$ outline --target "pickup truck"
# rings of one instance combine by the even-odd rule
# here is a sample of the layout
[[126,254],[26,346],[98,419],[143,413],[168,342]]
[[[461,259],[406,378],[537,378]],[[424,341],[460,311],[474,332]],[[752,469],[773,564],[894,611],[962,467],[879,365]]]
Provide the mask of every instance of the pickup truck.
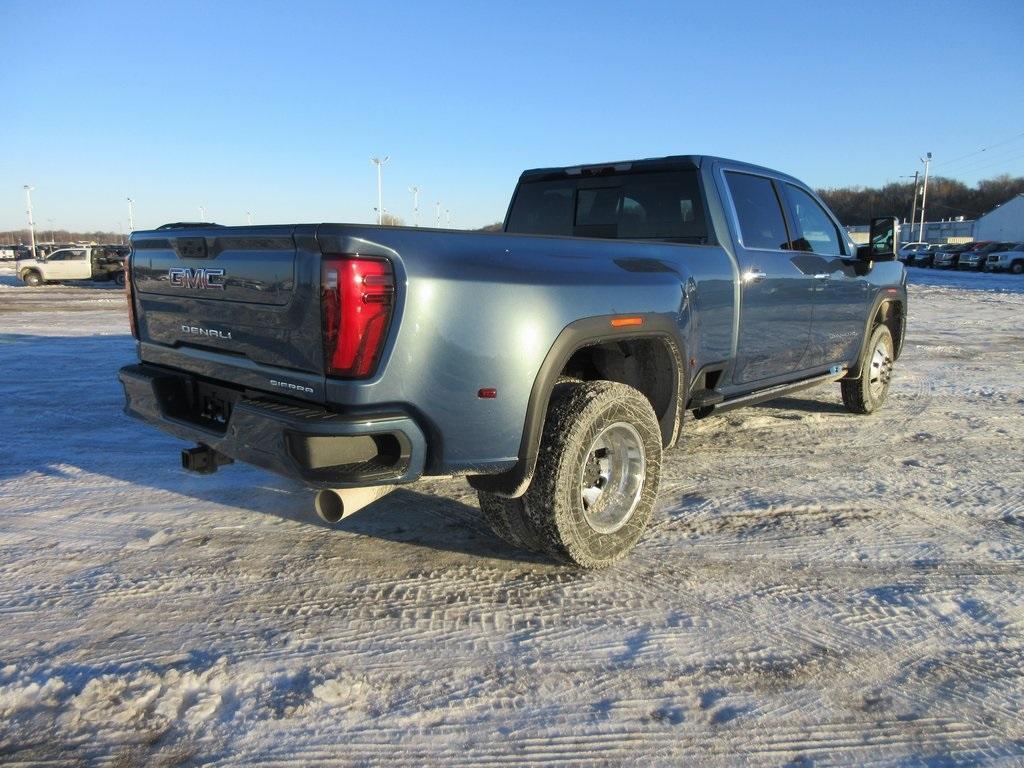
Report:
[[907,307],[906,270],[895,258],[899,232],[895,218],[873,220],[869,244],[858,248],[814,192],[795,178],[764,168],[703,155],[526,171],[521,175],[500,233],[344,224],[225,227],[205,225],[133,233],[127,285],[131,322],[140,362],[120,369],[128,413],[196,445],[181,454],[184,468],[206,473],[239,459],[319,489],[314,505],[322,519],[335,523],[391,489],[425,475],[464,475],[478,494],[482,512],[498,535],[521,547],[582,567],[605,567],[634,548],[655,509],[663,451],[681,442],[685,416],[700,418],[836,381],[848,411],[868,415],[883,405],[902,345]]
[[59,249],[54,251],[46,257],[34,258],[29,254],[27,258],[18,258],[15,266],[17,277],[28,285],[35,287],[47,282],[87,280],[96,281],[114,281],[123,286],[125,280],[124,269],[125,252],[117,246],[82,246]]

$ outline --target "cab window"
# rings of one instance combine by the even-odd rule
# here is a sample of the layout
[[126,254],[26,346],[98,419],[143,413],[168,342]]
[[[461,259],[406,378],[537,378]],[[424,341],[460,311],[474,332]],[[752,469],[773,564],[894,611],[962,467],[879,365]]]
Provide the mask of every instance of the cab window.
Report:
[[794,250],[809,251],[822,255],[839,256],[845,254],[838,228],[819,203],[804,190],[787,183],[784,187],[784,192],[792,212],[796,228],[793,245]]
[[726,177],[738,219],[743,247],[755,249],[784,250],[789,248],[788,236],[780,204],[770,179],[766,177],[736,172],[726,172]]

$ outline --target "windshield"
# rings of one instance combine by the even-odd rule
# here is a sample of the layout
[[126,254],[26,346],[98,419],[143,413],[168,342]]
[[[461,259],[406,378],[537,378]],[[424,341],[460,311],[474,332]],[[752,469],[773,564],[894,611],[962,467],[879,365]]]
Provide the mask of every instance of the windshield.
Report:
[[696,170],[635,174],[525,182],[518,186],[505,229],[511,233],[625,239],[650,239],[696,243],[707,243],[707,227]]

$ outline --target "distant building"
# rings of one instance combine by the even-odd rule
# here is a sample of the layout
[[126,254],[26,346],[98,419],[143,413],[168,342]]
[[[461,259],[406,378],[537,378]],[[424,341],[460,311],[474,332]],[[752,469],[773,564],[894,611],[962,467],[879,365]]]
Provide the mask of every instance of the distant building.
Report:
[[1012,242],[1024,242],[1024,192],[1013,198],[980,217],[975,223],[974,230],[974,240],[980,240],[1007,241]]
[[[970,242],[978,238],[973,234],[976,221],[960,219],[961,220],[929,221],[924,223],[923,236],[919,238],[921,227],[920,223],[901,222],[900,242],[904,243],[921,241],[938,244],[944,244],[951,243],[956,244]],[[868,240],[869,227],[864,225],[846,227],[855,244],[865,244]]]

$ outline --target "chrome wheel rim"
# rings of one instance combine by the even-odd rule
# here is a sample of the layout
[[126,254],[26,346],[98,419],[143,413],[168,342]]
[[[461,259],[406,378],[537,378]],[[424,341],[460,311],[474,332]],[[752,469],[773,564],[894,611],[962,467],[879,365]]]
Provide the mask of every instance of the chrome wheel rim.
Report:
[[629,520],[639,504],[646,475],[646,458],[642,440],[636,429],[627,422],[616,422],[606,427],[595,437],[584,458],[580,480],[580,493],[584,519],[594,531],[605,534],[612,533],[622,528]]
[[890,383],[894,361],[893,360],[891,347],[887,338],[883,337],[877,343],[872,353],[869,371],[869,386],[872,399],[876,400],[880,398]]

